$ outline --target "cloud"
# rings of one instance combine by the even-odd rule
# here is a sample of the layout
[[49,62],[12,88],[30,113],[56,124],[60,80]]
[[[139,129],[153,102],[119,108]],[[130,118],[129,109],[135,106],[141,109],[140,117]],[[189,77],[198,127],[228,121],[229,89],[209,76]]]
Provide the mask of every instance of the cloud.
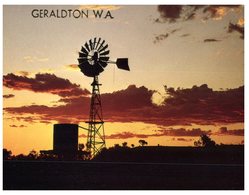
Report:
[[129,132],[120,132],[122,133],[118,133],[109,135],[105,135],[105,138],[108,139],[121,139],[136,138],[147,138],[151,135],[141,134],[137,134]]
[[161,16],[154,21],[158,23],[163,23],[167,22],[171,23],[175,22],[182,21],[192,20],[196,18],[197,10],[198,10],[204,7],[205,6],[199,5],[159,5],[157,9],[160,15]]
[[[25,118],[25,120],[40,121],[50,121],[52,120],[60,122],[73,122],[78,123],[87,120],[89,116],[90,97],[86,96],[82,96],[78,97],[62,97],[59,101],[66,104],[62,105],[50,107],[43,105],[32,105],[17,107],[10,107],[4,108],[4,111],[17,115],[24,114],[31,114],[37,116],[34,119],[30,118]],[[130,85],[127,89],[118,91],[111,93],[102,94],[101,96],[105,119],[109,119],[109,121],[131,121],[133,117],[129,118],[129,113],[135,112],[136,110],[141,109],[145,107],[151,107],[154,105],[151,100],[154,91],[149,90],[143,86],[138,88],[134,85]],[[138,119],[133,119],[136,121]]]
[[164,34],[160,34],[156,36],[155,37],[154,41],[152,42],[155,44],[162,41],[167,38],[168,38],[170,34],[174,34],[176,32],[180,30],[180,28],[176,28],[178,29],[173,29],[169,31],[169,32]]
[[175,139],[178,141],[190,142],[194,140],[193,139],[179,138]]
[[228,29],[228,33],[231,33],[235,31],[240,33],[241,34],[240,38],[243,39],[244,39],[244,26],[238,25],[240,24],[235,24],[229,23]]
[[239,18],[238,23],[237,21],[237,25],[242,26],[240,27],[244,26],[244,19],[243,18]]
[[191,35],[187,33],[185,34],[180,35],[180,37],[186,37]]
[[[238,5],[158,5],[157,10],[160,15],[158,18],[154,19],[154,22],[157,23],[163,24],[164,23],[176,23],[183,22],[191,20],[198,20],[202,21],[213,20],[220,20],[224,18],[228,13],[233,12],[234,19],[235,18],[240,17],[234,29],[233,26],[229,27],[229,32],[230,32],[234,31],[230,29],[233,29],[239,32],[241,28],[245,29],[241,26],[244,25],[244,20],[242,15],[241,17],[241,14],[244,8],[244,6]],[[170,34],[174,33],[174,31],[169,31],[171,32],[165,32],[160,34],[156,36],[153,42],[157,43],[168,38]],[[203,41],[206,42],[211,42],[218,41],[220,40],[212,39],[207,39]],[[185,37],[189,35],[190,34],[185,34],[180,37]],[[242,37],[240,38],[244,38],[244,31]],[[182,29],[177,29],[180,30]]]
[[176,19],[180,18],[180,15],[182,11],[182,7],[184,6],[178,5],[159,5],[158,8],[159,14],[160,12],[160,16],[163,20],[167,21],[166,20],[170,22],[175,22],[176,20]]
[[202,130],[199,128],[194,128],[190,130],[185,129],[185,128],[174,129],[170,128],[172,129],[160,130],[158,130],[156,131],[160,133],[157,135],[166,136],[183,136],[198,137],[203,134],[211,135],[209,134],[211,134],[211,130],[206,131]]
[[209,39],[204,39],[203,43],[204,42],[219,42],[220,40],[215,39],[211,38]]
[[217,133],[215,134],[218,135],[231,135],[240,136],[244,136],[244,129],[238,129],[232,130],[228,130],[227,127],[221,127]]
[[19,71],[15,74],[21,76],[26,76],[26,77],[30,75],[30,73],[26,71]]
[[[206,20],[211,19],[216,20],[220,20],[230,12],[234,11],[234,10],[243,8],[243,6],[237,5],[159,5],[157,9],[160,15],[161,16],[154,21],[158,23],[163,23],[168,22],[170,23],[175,22],[192,20],[198,18],[202,20]],[[200,17],[195,17],[198,15]]]
[[79,70],[79,68],[77,64],[68,64],[70,65],[65,65],[66,68],[70,70]]
[[[51,107],[43,105],[33,105],[17,107],[12,107],[4,108],[4,112],[5,111],[12,114],[16,116],[15,119],[31,123],[37,122],[42,123],[49,123],[53,121],[57,121],[59,123],[78,123],[84,121],[86,121],[88,118],[90,99],[87,97],[81,97],[76,101],[68,102],[66,105],[54,106]],[[33,116],[27,116],[26,118],[25,114],[31,115]],[[19,116],[22,115],[21,117]]]
[[43,73],[39,73],[35,75],[35,78],[31,78],[24,76],[19,76],[12,73],[8,74],[3,76],[3,85],[8,88],[10,88],[16,90],[27,90],[35,92],[48,93],[54,94],[63,97],[78,96],[89,95],[90,93],[89,91],[85,89],[81,89],[79,85],[71,83],[68,79],[60,78],[53,74]]
[[244,122],[244,86],[233,89],[228,89],[224,91],[215,91],[210,88],[206,84],[199,86],[193,86],[192,88],[184,89],[177,89],[164,87],[168,96],[164,103],[164,108],[163,110],[165,118],[181,119],[190,123],[201,124],[205,125],[209,124],[224,123]]
[[9,125],[10,127],[15,128],[23,128],[28,126],[22,125],[18,125],[20,126],[14,125]]
[[23,60],[28,63],[41,62],[45,62],[49,60],[48,58],[40,58],[36,56],[25,56],[24,55]]
[[[135,85],[131,85],[123,90],[115,91],[111,93],[106,93],[101,95],[104,116],[104,120],[108,122],[141,122],[166,126],[179,125],[189,125],[193,124],[206,125],[226,124],[244,122],[244,86],[238,88],[221,91],[215,91],[204,84],[200,86],[194,86],[190,88],[183,89],[179,88],[177,89],[165,87],[165,98],[161,104],[157,105],[152,102],[153,96],[156,92],[145,87],[136,87]],[[35,117],[35,119],[29,118],[24,120],[43,121],[74,122],[78,123],[87,120],[89,114],[90,96],[61,96],[60,102],[64,103],[63,105],[53,106],[51,107],[43,105],[30,105],[18,107],[7,107],[3,110],[20,118],[20,115],[31,114]],[[170,135],[175,136],[179,130],[182,137],[185,132],[186,135],[197,136],[202,133],[199,129],[186,132],[180,129],[176,131],[161,131],[166,135]]]
[[15,97],[15,95],[13,94],[7,94],[2,96],[4,97],[2,98],[6,98],[7,99]]
[[[108,139],[124,139],[137,138],[141,138],[145,139],[151,137],[163,137],[167,136],[182,137],[182,136],[187,137],[198,137],[203,134],[211,135],[211,130],[206,131],[199,129],[194,129],[188,130],[183,128],[177,129],[169,128],[171,129],[163,130],[157,130],[156,133],[150,134],[139,133],[135,133],[127,131],[122,132],[108,135],[105,135],[105,138]],[[174,138],[175,140],[182,141],[192,141],[192,139],[190,138]],[[82,137],[85,138],[86,136],[87,135],[83,134],[78,137]]]
[[155,91],[149,89],[143,86],[141,87],[137,87],[134,85],[130,85],[124,90],[114,91],[116,92],[110,93],[102,94],[103,108],[104,109],[110,112],[122,112],[132,110],[136,111],[138,109],[149,107],[153,107],[152,99],[152,95],[153,95]]
[[156,36],[154,41],[153,41],[155,44],[161,41],[162,41],[168,37],[170,35],[167,33],[165,34],[161,34]]
[[203,13],[207,13],[210,15],[206,18],[208,19],[209,18],[213,18],[215,20],[221,20],[227,13],[227,8],[223,6],[218,6],[215,5],[211,6],[207,6],[203,11]]

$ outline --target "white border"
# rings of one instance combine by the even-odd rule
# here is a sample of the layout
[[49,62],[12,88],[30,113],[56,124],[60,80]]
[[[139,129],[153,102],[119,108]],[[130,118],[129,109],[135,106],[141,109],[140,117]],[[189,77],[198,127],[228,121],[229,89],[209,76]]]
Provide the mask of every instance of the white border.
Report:
[[[245,4],[245,33],[247,28],[248,11],[248,0],[222,0],[216,1],[218,0],[213,1],[201,0],[193,0],[189,1],[177,0],[172,1],[172,0],[167,1],[163,0],[145,0],[141,1],[135,0],[116,1],[112,0],[102,0],[101,2],[98,0],[66,0],[61,1],[49,0],[25,0],[21,1],[15,0],[2,0],[2,5],[10,5],[19,4],[23,5],[32,4],[30,5],[46,4],[50,5],[52,4],[57,5],[61,4],[65,5],[86,4],[113,4],[134,5],[138,4],[145,5],[168,4],[220,4],[218,5],[225,4]],[[245,191],[220,191],[216,192],[212,191],[213,192],[207,191],[179,191],[185,194],[193,194],[198,193],[206,194],[213,193],[230,195],[231,194],[241,194],[248,193],[248,189],[247,185],[248,181],[248,170],[247,165],[248,159],[247,150],[248,152],[247,139],[249,134],[247,129],[248,125],[248,100],[249,96],[248,87],[248,81],[247,77],[248,73],[248,69],[247,65],[248,59],[247,55],[248,51],[248,39],[246,34],[244,41],[245,45],[245,52],[244,54],[245,58],[244,69],[245,101],[245,160]],[[1,46],[1,53],[0,58],[3,63],[3,18],[3,6],[1,6],[0,11],[1,35],[1,40],[0,38]],[[127,191],[104,191],[104,193],[113,194],[127,194]],[[174,191],[153,191],[159,194],[163,194],[167,193],[174,194],[180,192]],[[152,193],[152,191],[142,191],[138,192],[139,191],[131,192],[128,193],[141,193],[145,194]],[[0,82],[1,89],[0,96],[2,97],[2,78]],[[74,191],[74,193],[87,193],[81,191]],[[1,75],[3,75],[3,66],[0,70]],[[1,177],[0,181],[2,185],[2,167],[1,170]],[[14,193],[19,191],[12,192],[8,191],[3,191],[6,193]],[[33,191],[26,191],[23,193],[33,193]],[[2,131],[2,120],[1,118],[0,127]],[[2,148],[1,150],[1,166],[2,164]],[[42,193],[45,191],[34,191],[37,193]],[[1,107],[2,107],[2,98],[0,103]],[[93,191],[86,191],[89,193],[93,193]],[[1,141],[1,146],[3,146],[2,143],[2,138]],[[2,108],[0,113],[2,114]],[[63,193],[68,193],[64,191]]]

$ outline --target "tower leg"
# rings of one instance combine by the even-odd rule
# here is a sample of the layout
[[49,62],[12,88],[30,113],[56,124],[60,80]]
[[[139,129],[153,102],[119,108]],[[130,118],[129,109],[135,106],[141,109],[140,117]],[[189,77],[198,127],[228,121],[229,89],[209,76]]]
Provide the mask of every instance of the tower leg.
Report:
[[86,147],[87,145],[87,151],[90,152],[92,157],[93,157],[99,153],[105,146],[105,141],[104,124],[102,112],[101,96],[100,95],[99,86],[102,84],[99,84],[97,75],[96,77],[95,75],[92,85],[92,92],[90,110],[89,121],[86,122],[89,124],[88,131],[87,142]]

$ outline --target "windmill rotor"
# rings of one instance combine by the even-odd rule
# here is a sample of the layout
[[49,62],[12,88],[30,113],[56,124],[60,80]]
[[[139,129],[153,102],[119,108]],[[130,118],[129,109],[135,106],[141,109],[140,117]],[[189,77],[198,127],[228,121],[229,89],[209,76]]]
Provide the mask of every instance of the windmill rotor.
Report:
[[85,42],[81,49],[79,53],[79,57],[78,59],[79,65],[78,65],[81,70],[81,72],[85,75],[89,77],[93,77],[97,76],[102,72],[103,72],[105,67],[110,63],[115,63],[119,69],[128,70],[129,72],[128,58],[118,58],[116,62],[109,61],[110,57],[109,58],[110,50],[107,49],[109,45],[104,41],[106,40],[101,40],[101,38],[96,38],[95,36],[95,38],[88,40],[90,41]]

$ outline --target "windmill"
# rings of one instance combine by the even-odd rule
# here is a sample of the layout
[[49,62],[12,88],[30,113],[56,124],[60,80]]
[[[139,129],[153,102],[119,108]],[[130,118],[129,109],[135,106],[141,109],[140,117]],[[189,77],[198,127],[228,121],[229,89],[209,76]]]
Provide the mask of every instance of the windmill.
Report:
[[88,77],[93,77],[91,98],[89,120],[85,123],[88,123],[88,130],[86,147],[88,152],[90,152],[94,156],[100,152],[103,147],[105,147],[105,139],[104,124],[102,112],[101,96],[100,93],[99,86],[101,86],[98,79],[98,75],[104,71],[104,69],[109,63],[116,64],[118,68],[129,71],[128,58],[118,58],[115,62],[109,60],[110,49],[108,51],[108,45],[105,41],[95,37],[94,39],[91,39],[82,46],[80,51],[78,60],[79,64],[78,66],[83,74]]

